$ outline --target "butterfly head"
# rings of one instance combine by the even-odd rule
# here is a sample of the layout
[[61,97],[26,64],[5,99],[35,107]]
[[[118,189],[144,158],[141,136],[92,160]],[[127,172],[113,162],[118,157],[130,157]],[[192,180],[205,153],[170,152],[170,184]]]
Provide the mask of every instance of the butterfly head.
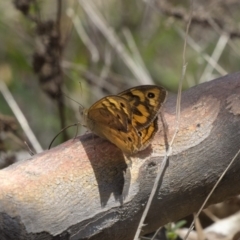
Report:
[[86,126],[85,127],[87,126],[88,113],[88,109],[84,108],[81,104],[79,107],[79,110],[81,118],[82,126]]

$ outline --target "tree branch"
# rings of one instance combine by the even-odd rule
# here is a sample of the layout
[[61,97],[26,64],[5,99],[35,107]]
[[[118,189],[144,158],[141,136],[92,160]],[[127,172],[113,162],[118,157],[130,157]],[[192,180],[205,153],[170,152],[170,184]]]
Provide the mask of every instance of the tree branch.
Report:
[[[161,130],[149,148],[139,153],[130,159],[123,156],[120,150],[110,143],[91,134],[87,134],[74,140],[70,140],[50,150],[34,156],[28,160],[15,164],[0,171],[0,239],[77,239],[132,240],[156,176],[156,170],[163,158],[167,144],[174,132],[175,124],[175,111],[176,95],[170,95],[165,105],[159,125]],[[152,232],[160,226],[197,211],[214,184],[238,150],[240,145],[240,72],[193,87],[182,94],[181,117],[179,132],[173,146],[173,154],[169,159],[169,163],[145,222],[144,233]],[[240,179],[240,157],[238,157],[234,165],[226,175],[210,199],[209,204],[219,202],[229,197],[240,193],[239,183]],[[163,128],[163,121],[168,127]]]
[[[231,39],[238,38],[240,37],[240,32],[238,28],[234,26],[233,25],[232,18],[229,19],[227,15],[220,12],[217,16],[210,11],[195,11],[192,17],[192,25],[196,24],[202,26],[206,28],[213,28],[213,24],[220,30],[228,35]],[[169,4],[169,1],[158,1],[160,2],[155,2],[157,3],[155,7],[157,7],[161,12],[167,16],[170,16],[175,18],[176,19],[181,20],[187,22],[189,18],[189,16],[188,11],[181,7],[176,7],[171,4]],[[215,8],[216,10],[216,6],[215,4]]]

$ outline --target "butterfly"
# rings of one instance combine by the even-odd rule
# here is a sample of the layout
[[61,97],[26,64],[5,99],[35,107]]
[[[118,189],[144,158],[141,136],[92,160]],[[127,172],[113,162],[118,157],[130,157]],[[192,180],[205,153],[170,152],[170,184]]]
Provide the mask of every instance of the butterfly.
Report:
[[83,121],[82,125],[85,126],[94,133],[99,136],[110,141],[123,151],[123,153],[131,155],[148,147],[158,130],[158,115],[164,102],[166,101],[167,92],[163,87],[152,85],[143,85],[128,89],[116,95],[112,95],[104,97],[96,102],[88,109],[80,108],[80,113]]

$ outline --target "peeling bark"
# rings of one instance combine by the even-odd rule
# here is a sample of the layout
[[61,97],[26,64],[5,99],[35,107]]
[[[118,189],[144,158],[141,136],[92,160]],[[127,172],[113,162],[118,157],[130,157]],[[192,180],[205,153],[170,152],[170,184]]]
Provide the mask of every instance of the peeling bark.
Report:
[[[12,165],[0,171],[0,240],[19,239],[81,239],[132,240],[155,179],[157,167],[161,163],[169,142],[175,130],[175,111],[176,95],[170,95],[159,118],[159,125],[161,130],[156,136],[150,147],[130,158],[125,156],[114,145],[91,134],[88,134],[66,142],[48,151],[38,154],[27,160]],[[182,96],[180,129],[173,146],[173,152],[168,165],[145,222],[144,233],[156,230],[159,226],[178,219],[198,210],[211,189],[240,147],[240,72],[238,72],[194,87],[184,92]],[[239,156],[210,199],[208,204],[220,202],[229,197],[240,193],[240,158]]]

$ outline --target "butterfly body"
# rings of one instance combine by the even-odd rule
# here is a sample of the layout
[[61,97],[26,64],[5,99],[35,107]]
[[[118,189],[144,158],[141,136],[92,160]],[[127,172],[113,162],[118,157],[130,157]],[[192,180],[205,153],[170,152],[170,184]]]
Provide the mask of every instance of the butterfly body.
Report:
[[144,149],[148,146],[156,133],[158,131],[157,116],[166,97],[167,93],[165,89],[161,87],[152,85],[144,85],[129,89],[116,95],[107,96],[99,100],[88,109],[85,109],[81,112],[83,124],[95,134],[110,141],[122,150],[125,154],[132,154]]

